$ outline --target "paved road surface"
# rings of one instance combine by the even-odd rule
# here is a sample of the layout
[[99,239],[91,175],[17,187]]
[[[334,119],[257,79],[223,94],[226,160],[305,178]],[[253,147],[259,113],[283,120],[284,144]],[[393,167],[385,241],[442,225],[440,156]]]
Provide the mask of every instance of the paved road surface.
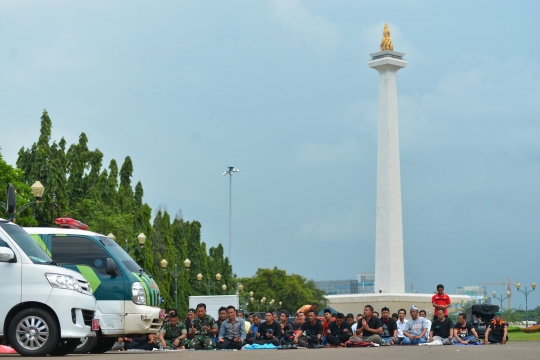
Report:
[[[151,359],[168,360],[182,359],[197,360],[275,360],[279,359],[340,360],[347,360],[365,358],[371,360],[377,359],[424,360],[441,360],[446,359],[457,360],[462,359],[517,360],[540,359],[540,342],[516,342],[505,345],[459,346],[402,346],[367,348],[346,348],[328,349],[268,350],[240,351],[207,351],[141,352],[110,352],[99,355],[69,355],[64,359],[79,360],[147,360]],[[15,358],[19,355],[0,355],[0,359]],[[48,358],[31,358],[34,359],[52,359]]]

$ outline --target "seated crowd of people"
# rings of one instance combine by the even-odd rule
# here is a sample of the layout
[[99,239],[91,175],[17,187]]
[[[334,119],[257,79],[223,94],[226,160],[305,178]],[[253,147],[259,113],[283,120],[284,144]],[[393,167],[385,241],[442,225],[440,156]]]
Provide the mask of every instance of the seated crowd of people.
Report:
[[[480,344],[477,332],[470,322],[466,322],[466,315],[461,312],[455,325],[448,316],[448,309],[451,303],[448,295],[444,294],[444,286],[438,285],[437,292],[432,299],[436,317],[431,321],[426,318],[427,312],[413,305],[409,309],[410,318],[406,319],[407,309],[399,309],[397,313],[391,314],[389,307],[383,307],[379,315],[370,304],[365,306],[362,314],[358,314],[355,319],[353,314],[333,313],[328,309],[324,309],[324,319],[318,319],[318,303],[304,306],[298,310],[293,322],[289,322],[289,315],[285,310],[278,313],[267,311],[264,315],[264,321],[259,313],[251,313],[246,320],[244,311],[238,310],[233,306],[219,308],[217,321],[206,313],[206,305],[202,303],[197,305],[196,309],[189,309],[186,319],[181,320],[175,308],[171,309],[163,326],[158,335],[151,334],[133,338],[120,338],[115,346],[119,350],[139,349],[143,350],[162,349],[188,349],[203,350],[224,349],[239,350],[246,346],[271,344],[276,347],[306,347],[310,348],[333,347],[343,347],[352,342],[368,343],[376,346],[434,344],[440,345],[463,344]],[[502,319],[500,313],[496,313],[485,334],[484,343],[507,343],[507,325]]]

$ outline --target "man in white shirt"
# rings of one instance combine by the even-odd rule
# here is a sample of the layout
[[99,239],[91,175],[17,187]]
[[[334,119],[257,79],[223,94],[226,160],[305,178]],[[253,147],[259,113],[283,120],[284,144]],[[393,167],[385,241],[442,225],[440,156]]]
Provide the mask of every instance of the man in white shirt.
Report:
[[429,342],[429,329],[431,329],[432,321],[426,318],[427,314],[425,310],[420,310],[419,312],[419,316],[425,318],[428,326],[428,331],[426,331],[426,335],[424,336],[427,342],[428,340]]
[[406,314],[406,310],[401,308],[398,312],[398,319],[396,322],[398,330],[396,343],[399,345],[405,336],[403,333],[407,319],[405,319]]

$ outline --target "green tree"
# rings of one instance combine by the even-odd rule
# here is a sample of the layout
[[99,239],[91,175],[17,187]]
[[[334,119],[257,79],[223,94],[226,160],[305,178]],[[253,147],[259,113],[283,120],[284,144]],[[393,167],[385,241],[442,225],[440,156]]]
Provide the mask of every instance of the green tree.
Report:
[[[33,195],[29,186],[23,182],[24,176],[22,171],[13,167],[5,162],[0,151],[0,193],[4,195],[4,197],[0,199],[0,202],[6,202],[6,191],[8,183],[12,183],[17,191],[17,208],[21,207],[22,205],[34,200]],[[36,222],[32,215],[32,209],[30,208],[20,215],[17,220],[17,223],[22,226],[33,226],[37,225],[37,220]],[[7,219],[9,216],[2,208],[2,213],[0,216]]]
[[[286,271],[275,267],[272,269],[264,268],[259,268],[254,276],[250,278],[241,278],[237,280],[244,286],[244,291],[248,292],[253,291],[255,300],[259,300],[264,297],[269,301],[274,298],[276,304],[282,302],[282,309],[294,312],[303,305],[309,304],[316,300],[322,309],[327,303],[324,292],[316,288],[314,281],[305,278],[297,274],[287,274]],[[257,311],[257,306],[251,302],[248,308],[251,311]],[[266,309],[266,306],[261,307]]]

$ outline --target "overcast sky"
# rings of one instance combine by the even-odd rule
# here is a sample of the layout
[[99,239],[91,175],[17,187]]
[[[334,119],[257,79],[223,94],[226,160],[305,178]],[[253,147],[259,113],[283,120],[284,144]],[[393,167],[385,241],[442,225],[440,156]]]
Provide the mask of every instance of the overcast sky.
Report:
[[[83,131],[89,136],[89,146],[104,151],[106,165],[112,157],[120,163],[129,154],[135,166],[134,181],[143,181],[146,202],[155,209],[162,205],[173,215],[181,209],[185,219],[201,221],[203,239],[210,247],[222,242],[228,251],[229,179],[221,175],[228,165],[241,169],[233,178],[233,267],[238,276],[252,276],[258,267],[276,266],[315,280],[354,279],[357,273],[374,271],[378,73],[367,66],[369,54],[378,51],[384,24],[388,20],[395,50],[406,54],[407,67],[398,72],[399,111],[406,288],[431,293],[439,282],[445,284],[450,295],[457,287],[487,282],[520,281],[525,286],[539,279],[540,82],[539,1],[246,1],[1,1],[0,6],[0,148],[6,160],[14,165],[21,145],[27,147],[37,140],[42,110],[46,107],[53,122],[53,139],[64,137],[71,145]],[[540,291],[530,294],[529,304],[540,304]],[[525,304],[524,297],[516,292],[513,305]],[[503,286],[491,286],[488,290],[504,293]]]

